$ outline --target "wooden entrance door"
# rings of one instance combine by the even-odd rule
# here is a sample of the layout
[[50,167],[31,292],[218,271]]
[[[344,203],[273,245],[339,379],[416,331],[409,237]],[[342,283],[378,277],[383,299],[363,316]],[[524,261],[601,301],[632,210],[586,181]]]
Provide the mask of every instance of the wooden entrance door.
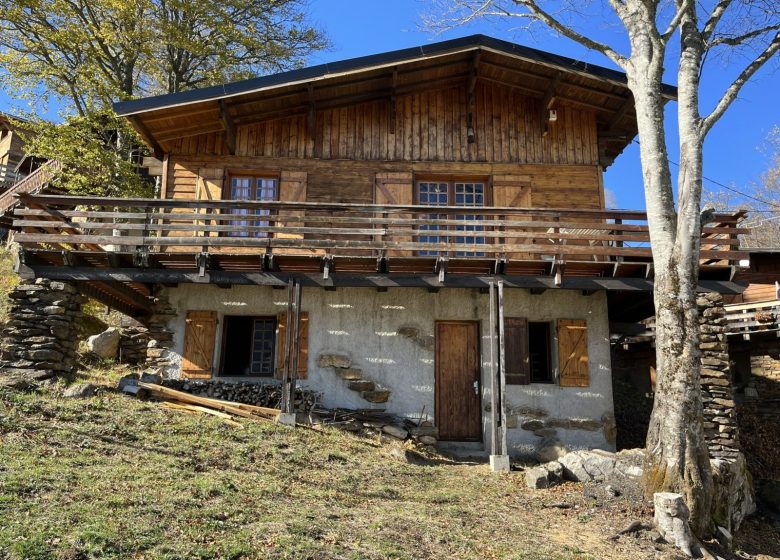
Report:
[[441,440],[458,441],[481,441],[482,432],[481,419],[479,340],[479,322],[443,321],[436,323],[435,350],[435,388],[436,422]]

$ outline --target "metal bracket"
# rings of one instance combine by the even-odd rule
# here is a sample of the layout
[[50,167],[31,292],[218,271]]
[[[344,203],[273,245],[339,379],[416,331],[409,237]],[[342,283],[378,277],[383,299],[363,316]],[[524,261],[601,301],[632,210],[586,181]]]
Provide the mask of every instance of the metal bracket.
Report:
[[77,259],[71,252],[67,250],[63,250],[62,253],[61,252],[64,265],[68,267],[75,267],[77,263]]
[[262,270],[266,272],[274,270],[274,254],[266,252],[262,257],[262,261],[261,264]]
[[389,260],[383,254],[377,258],[376,271],[379,273],[389,273]]
[[195,256],[196,264],[198,269],[198,273],[200,277],[204,277],[207,269],[209,265],[210,256],[208,252],[201,252]]
[[335,264],[334,259],[332,255],[327,255],[322,258],[320,269],[323,273],[323,279],[327,280],[331,271],[335,272]]
[[501,256],[503,257],[495,259],[493,267],[493,275],[505,275],[507,261],[506,256]]
[[438,273],[438,281],[443,284],[448,264],[448,257],[438,257],[436,263],[434,271]]
[[134,266],[140,268],[149,268],[149,248],[145,246],[136,247],[134,258]]

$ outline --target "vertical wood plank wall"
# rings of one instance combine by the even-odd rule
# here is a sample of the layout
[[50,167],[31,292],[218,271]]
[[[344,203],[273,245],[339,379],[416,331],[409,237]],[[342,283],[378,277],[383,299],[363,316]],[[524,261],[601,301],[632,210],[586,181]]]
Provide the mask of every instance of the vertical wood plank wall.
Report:
[[464,175],[527,174],[531,183],[531,205],[542,207],[576,207],[598,208],[603,206],[595,116],[594,112],[558,103],[558,119],[543,137],[540,100],[525,96],[512,88],[480,82],[476,88],[476,102],[473,120],[476,142],[467,143],[467,111],[465,86],[419,92],[397,97],[395,131],[390,131],[390,102],[383,100],[317,111],[312,135],[308,129],[306,114],[238,126],[235,157],[227,154],[222,133],[210,133],[169,141],[170,157],[165,191],[169,198],[194,199],[199,167],[220,167],[224,169],[257,168],[308,172],[308,201],[372,202],[374,175],[380,172],[413,172],[418,176],[429,173]]

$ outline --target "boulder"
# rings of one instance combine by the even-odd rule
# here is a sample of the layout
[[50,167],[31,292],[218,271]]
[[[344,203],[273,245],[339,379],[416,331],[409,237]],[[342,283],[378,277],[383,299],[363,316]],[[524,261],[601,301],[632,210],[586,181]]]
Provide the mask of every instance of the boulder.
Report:
[[434,445],[437,443],[437,439],[435,437],[429,436],[420,436],[419,439],[420,443],[424,444],[425,445]]
[[559,461],[563,467],[564,475],[567,479],[579,482],[585,482],[593,480],[598,481],[603,481],[614,473],[616,462],[615,454],[609,452],[598,450],[584,450],[569,453],[560,458]]
[[408,432],[404,429],[393,425],[386,425],[381,429],[384,433],[398,439],[404,440],[408,436]]
[[561,482],[563,478],[563,467],[558,461],[553,461],[534,467],[530,468],[525,471],[525,480],[526,484],[529,488],[538,489],[548,488]]
[[86,341],[87,348],[90,353],[98,357],[106,359],[112,359],[116,357],[118,351],[120,339],[120,332],[117,328],[111,327],[99,334],[91,336]]
[[63,393],[63,398],[87,398],[95,395],[97,387],[90,383],[81,383],[79,384],[75,384],[67,387]]
[[756,507],[753,489],[752,478],[747,468],[747,464],[743,455],[739,453],[732,459],[711,459],[711,464],[715,491],[712,504],[713,520],[732,534],[737,531],[745,517],[756,511]]
[[541,442],[535,453],[536,459],[543,463],[554,461],[566,455],[568,451],[561,441],[555,437],[546,437]]

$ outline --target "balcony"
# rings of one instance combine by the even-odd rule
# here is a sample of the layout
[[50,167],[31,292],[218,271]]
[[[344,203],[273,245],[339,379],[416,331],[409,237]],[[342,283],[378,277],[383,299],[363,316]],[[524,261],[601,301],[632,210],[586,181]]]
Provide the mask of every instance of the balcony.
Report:
[[[638,211],[529,208],[392,206],[361,204],[135,199],[20,194],[14,217],[15,238],[23,249],[23,265],[37,275],[70,280],[109,280],[125,282],[209,282],[219,284],[283,284],[293,275],[314,286],[426,286],[483,287],[486,277],[500,276],[508,285],[540,290],[558,287],[588,290],[651,290],[653,272],[646,213]],[[749,231],[738,226],[744,213],[719,214],[702,230],[700,283],[723,292],[740,260],[748,255],[740,250],[738,236]]]

